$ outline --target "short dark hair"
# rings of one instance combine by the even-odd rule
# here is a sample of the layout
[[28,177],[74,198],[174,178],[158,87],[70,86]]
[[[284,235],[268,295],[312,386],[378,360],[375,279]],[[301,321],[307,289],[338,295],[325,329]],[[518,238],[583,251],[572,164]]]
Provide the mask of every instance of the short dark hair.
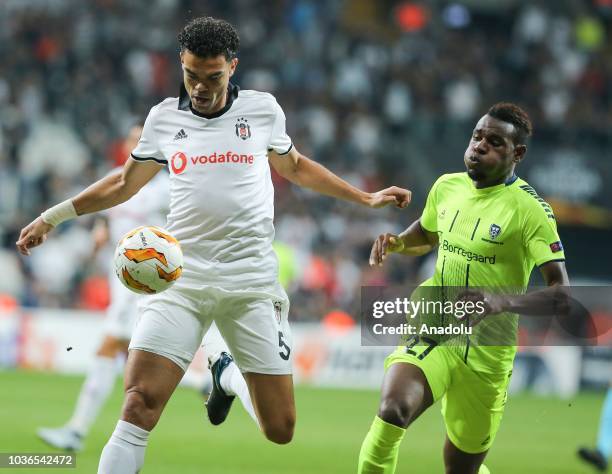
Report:
[[231,24],[224,20],[210,17],[199,17],[188,22],[178,36],[181,51],[187,50],[198,57],[205,58],[216,57],[222,54],[229,61],[237,56],[240,43],[240,39],[236,30]]
[[524,144],[528,137],[532,135],[533,129],[531,121],[527,113],[520,107],[514,103],[504,102],[494,104],[488,111],[487,115],[497,119],[514,125],[515,131],[514,142],[517,144]]

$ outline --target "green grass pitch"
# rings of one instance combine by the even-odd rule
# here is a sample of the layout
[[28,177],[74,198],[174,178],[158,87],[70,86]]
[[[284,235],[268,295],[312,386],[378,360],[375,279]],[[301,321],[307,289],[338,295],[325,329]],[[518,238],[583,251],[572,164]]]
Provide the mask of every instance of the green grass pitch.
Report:
[[[376,410],[378,395],[376,391],[333,390],[299,387],[296,391],[298,422],[294,440],[290,445],[278,446],[266,441],[237,402],[226,424],[215,428],[205,421],[204,411],[198,393],[180,387],[169,403],[163,416],[150,438],[143,474],[194,473],[219,474],[327,474],[354,473],[359,447]],[[576,444],[594,442],[603,394],[585,393],[570,401],[524,395],[510,398],[499,434],[486,462],[492,473],[576,474],[592,472],[575,458]],[[70,414],[83,378],[28,372],[0,371],[0,452],[52,452],[50,448],[36,438],[35,431],[38,426],[56,426],[65,422]],[[443,473],[441,454],[444,430],[438,407],[433,407],[410,428],[402,444],[398,473]],[[77,469],[0,469],[0,474],[9,473],[44,472],[95,473],[100,452],[113,429],[120,411],[122,392],[118,383],[77,460]]]

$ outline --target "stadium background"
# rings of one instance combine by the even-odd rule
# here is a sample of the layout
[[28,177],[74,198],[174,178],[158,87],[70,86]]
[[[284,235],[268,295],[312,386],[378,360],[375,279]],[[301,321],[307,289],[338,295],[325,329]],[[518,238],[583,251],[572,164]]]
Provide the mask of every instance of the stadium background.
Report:
[[[235,24],[241,36],[240,63],[234,81],[242,87],[272,92],[285,110],[289,133],[299,149],[360,187],[371,190],[394,184],[413,189],[415,203],[407,210],[370,211],[301,191],[275,176],[277,245],[283,264],[283,279],[292,299],[292,321],[300,342],[296,364],[303,387],[298,390],[299,432],[291,447],[268,446],[238,409],[227,427],[214,430],[196,417],[203,414],[196,395],[180,390],[152,439],[145,472],[352,472],[360,443],[376,407],[377,393],[370,389],[379,382],[385,349],[361,350],[351,324],[357,318],[360,286],[419,280],[431,270],[432,259],[391,259],[383,270],[366,266],[371,240],[380,232],[401,230],[419,214],[430,185],[440,173],[462,170],[462,155],[475,121],[497,100],[513,100],[527,108],[535,124],[535,135],[520,172],[554,207],[574,284],[610,284],[612,217],[612,4],[609,0],[414,2],[355,0],[308,1],[84,0],[3,0],[0,5],[0,337],[0,451],[48,451],[34,436],[36,426],[62,422],[69,415],[81,378],[40,372],[81,372],[92,353],[108,295],[106,280],[109,251],[92,259],[91,219],[85,218],[63,225],[30,259],[19,258],[13,246],[20,229],[49,205],[67,198],[108,171],[126,153],[121,140],[131,125],[143,121],[149,108],[163,98],[177,95],[180,76],[175,36],[187,19],[201,15],[221,16]],[[612,374],[610,347],[597,350],[539,350],[518,357],[513,392],[500,434],[487,463],[493,472],[589,472],[573,458],[577,443],[593,443],[603,387]],[[443,427],[435,408],[407,436],[400,462],[412,472],[439,472]],[[119,385],[81,456],[80,472],[91,472],[119,411]]]

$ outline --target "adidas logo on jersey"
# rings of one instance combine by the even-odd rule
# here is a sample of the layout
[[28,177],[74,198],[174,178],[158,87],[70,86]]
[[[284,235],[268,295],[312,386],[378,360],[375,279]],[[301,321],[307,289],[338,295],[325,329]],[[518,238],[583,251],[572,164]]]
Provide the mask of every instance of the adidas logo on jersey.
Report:
[[187,138],[188,137],[184,130],[185,129],[181,129],[174,137],[174,141],[181,139]]

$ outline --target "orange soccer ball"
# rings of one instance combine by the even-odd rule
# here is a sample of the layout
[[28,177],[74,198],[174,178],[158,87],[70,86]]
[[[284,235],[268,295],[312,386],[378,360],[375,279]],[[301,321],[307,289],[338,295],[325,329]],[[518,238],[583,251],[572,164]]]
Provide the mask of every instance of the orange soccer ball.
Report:
[[114,264],[115,272],[123,285],[130,290],[140,294],[154,294],[165,290],[172,286],[181,275],[183,266],[183,256],[179,241],[165,230],[154,226],[141,226],[127,233],[120,241],[115,251],[114,258]]

